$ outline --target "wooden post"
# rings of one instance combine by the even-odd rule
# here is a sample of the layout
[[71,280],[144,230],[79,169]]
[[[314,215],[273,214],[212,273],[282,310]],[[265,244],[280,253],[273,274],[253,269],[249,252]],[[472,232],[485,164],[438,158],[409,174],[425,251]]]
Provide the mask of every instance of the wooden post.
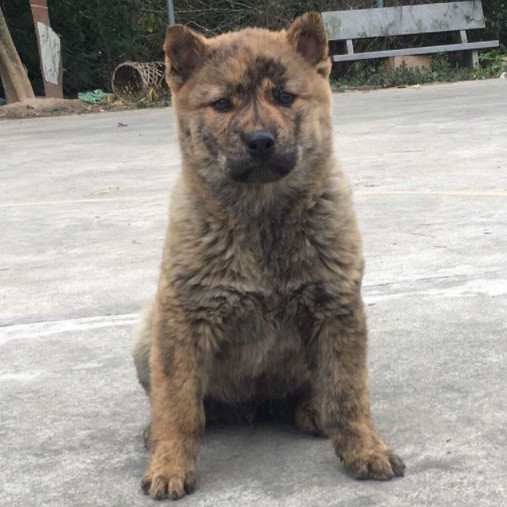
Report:
[[63,98],[63,88],[62,84],[63,66],[62,62],[60,40],[57,34],[51,29],[50,24],[47,0],[30,0],[30,4],[32,12],[39,51],[40,63],[44,87],[45,96],[55,98]]

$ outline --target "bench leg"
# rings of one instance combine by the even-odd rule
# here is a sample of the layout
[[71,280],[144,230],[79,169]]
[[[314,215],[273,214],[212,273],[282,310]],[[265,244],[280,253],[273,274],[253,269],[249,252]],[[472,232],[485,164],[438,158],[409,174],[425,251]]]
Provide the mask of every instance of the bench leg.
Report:
[[477,50],[473,50],[471,51],[467,51],[465,54],[465,64],[470,68],[479,68],[479,63],[478,52]]

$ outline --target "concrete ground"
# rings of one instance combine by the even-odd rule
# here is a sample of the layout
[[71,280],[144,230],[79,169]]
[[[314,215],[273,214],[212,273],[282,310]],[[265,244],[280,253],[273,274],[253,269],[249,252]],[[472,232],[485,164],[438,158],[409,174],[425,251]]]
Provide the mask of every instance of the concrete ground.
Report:
[[[364,239],[367,268],[364,287],[370,326],[370,373],[374,416],[385,439],[407,462],[406,478],[385,483],[357,482],[346,476],[328,441],[304,436],[289,427],[274,424],[216,428],[207,432],[200,457],[198,491],[179,504],[199,506],[498,506],[507,504],[507,369],[507,80],[487,81],[334,95],[335,149],[356,187],[356,206]],[[138,490],[146,459],[140,434],[148,416],[148,404],[136,380],[130,357],[130,339],[138,311],[154,294],[165,225],[169,190],[177,175],[179,158],[173,109],[164,109],[0,122],[0,504],[7,506],[141,506],[154,504]]]

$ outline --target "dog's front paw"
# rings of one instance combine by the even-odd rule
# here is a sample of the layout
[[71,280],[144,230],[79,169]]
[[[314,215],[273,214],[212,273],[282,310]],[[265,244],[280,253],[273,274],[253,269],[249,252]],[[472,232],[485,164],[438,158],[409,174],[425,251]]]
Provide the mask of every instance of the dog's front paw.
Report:
[[195,489],[196,483],[196,475],[195,470],[190,467],[183,467],[173,466],[169,463],[166,465],[150,465],[141,482],[141,487],[144,493],[157,500],[168,498],[175,500],[192,493]]
[[378,445],[371,448],[366,447],[346,452],[341,456],[346,470],[350,474],[356,479],[363,480],[369,479],[378,480],[389,480],[396,476],[400,477],[404,475],[405,465],[399,456],[385,446]]

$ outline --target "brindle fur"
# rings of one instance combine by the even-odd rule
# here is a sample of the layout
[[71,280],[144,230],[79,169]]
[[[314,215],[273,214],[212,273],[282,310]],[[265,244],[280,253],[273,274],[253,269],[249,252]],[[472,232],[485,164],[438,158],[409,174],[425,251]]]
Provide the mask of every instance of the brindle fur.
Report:
[[[208,39],[183,26],[169,27],[165,44],[167,76],[176,109],[183,163],[182,173],[174,189],[157,293],[138,326],[133,353],[140,381],[151,398],[151,426],[146,433],[151,455],[141,487],[154,498],[178,498],[194,490],[196,482],[196,459],[205,423],[205,404],[248,408],[253,414],[258,403],[267,400],[297,399],[294,420],[303,431],[327,434],[347,470],[356,478],[384,480],[403,475],[404,462],[383,443],[372,422],[367,381],[367,328],[361,293],[363,266],[361,242],[352,205],[350,185],[333,156],[327,39],[319,14],[310,13],[300,17],[286,31],[272,32],[261,29],[249,29]],[[240,183],[230,176],[248,162],[243,138],[246,133],[269,128],[276,135],[278,157],[294,156],[295,166],[290,174],[273,183]],[[274,99],[276,92],[285,90],[297,95],[293,105],[281,106]],[[218,112],[209,104],[223,97],[231,99],[234,108],[227,112]]]

